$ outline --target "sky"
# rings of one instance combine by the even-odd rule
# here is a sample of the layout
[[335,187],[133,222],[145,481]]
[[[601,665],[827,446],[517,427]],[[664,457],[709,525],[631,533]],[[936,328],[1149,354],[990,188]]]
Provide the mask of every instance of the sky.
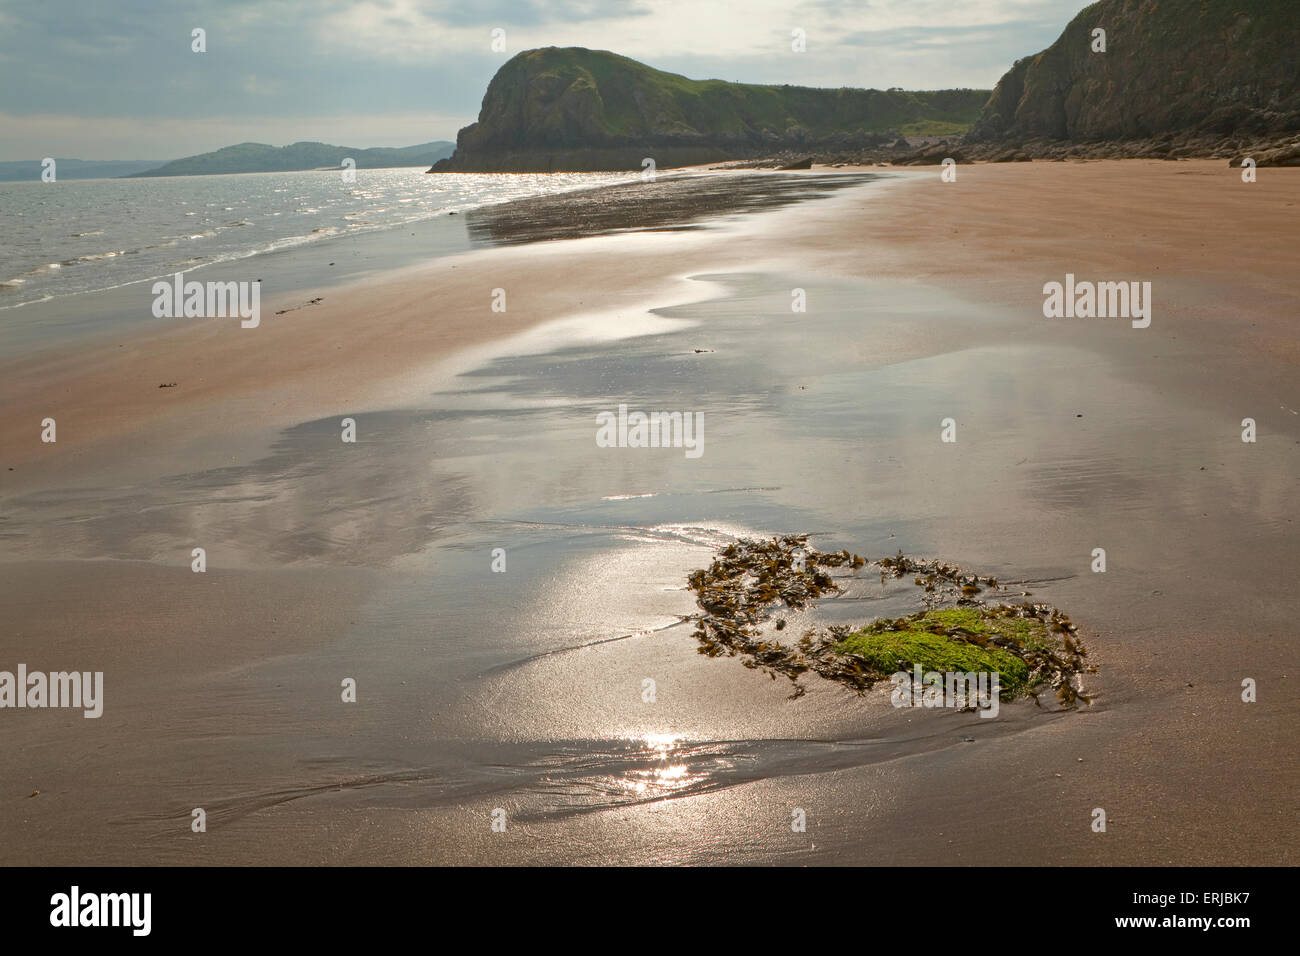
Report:
[[[487,84],[498,67],[517,52],[543,46],[583,46],[615,52],[691,78],[830,87],[991,88],[1016,59],[1049,46],[1087,0],[527,0],[0,0],[0,161],[50,157],[88,159],[173,159],[248,141],[281,145],[305,139],[361,148],[453,140],[459,128],[475,120]],[[206,53],[192,51],[194,29],[205,30]],[[794,29],[805,31],[805,52],[790,49]],[[492,31],[504,30],[505,51],[492,50]]]

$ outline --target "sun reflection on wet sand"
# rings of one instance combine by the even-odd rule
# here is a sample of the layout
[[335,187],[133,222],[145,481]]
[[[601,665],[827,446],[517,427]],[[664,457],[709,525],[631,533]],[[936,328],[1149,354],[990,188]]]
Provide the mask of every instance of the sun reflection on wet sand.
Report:
[[682,735],[665,733],[644,735],[632,739],[641,741],[645,748],[645,756],[657,761],[658,765],[637,767],[629,771],[621,786],[638,795],[666,795],[690,786],[704,778],[703,773],[690,773],[690,768],[684,763],[669,763]]
[[647,749],[665,754],[675,749],[682,736],[677,734],[648,734],[641,737]]

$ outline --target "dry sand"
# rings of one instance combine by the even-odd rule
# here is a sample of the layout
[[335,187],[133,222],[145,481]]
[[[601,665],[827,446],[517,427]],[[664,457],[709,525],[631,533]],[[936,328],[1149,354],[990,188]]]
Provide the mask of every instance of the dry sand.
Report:
[[960,285],[973,299],[1019,306],[1038,297],[1042,281],[1061,281],[1066,270],[1082,279],[1150,279],[1160,300],[1158,321],[1246,349],[1261,349],[1291,364],[1300,364],[1296,317],[1300,312],[1300,284],[1293,245],[1300,208],[1300,175],[1288,168],[1259,170],[1257,183],[1242,183],[1241,172],[1220,161],[1109,160],[1105,161],[975,165],[959,168],[956,183],[940,184],[937,170],[912,183],[904,197],[863,228],[870,247],[872,269],[933,283]]

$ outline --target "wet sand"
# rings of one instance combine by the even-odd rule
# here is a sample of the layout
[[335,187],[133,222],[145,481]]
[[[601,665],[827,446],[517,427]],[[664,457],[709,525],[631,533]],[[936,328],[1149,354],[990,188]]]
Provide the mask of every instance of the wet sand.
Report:
[[[0,665],[105,670],[105,717],[57,711],[3,712],[3,862],[266,863],[1294,863],[1294,659],[1294,501],[1300,440],[1292,334],[1298,285],[1288,266],[1300,176],[1268,169],[1252,187],[1218,164],[1119,162],[972,167],[940,185],[937,171],[857,185],[833,195],[673,234],[608,236],[475,251],[337,292],[254,332],[215,325],[127,343],[121,354],[51,355],[3,370],[4,407],[60,416],[59,444],[43,447],[5,416],[0,593],[6,611]],[[937,555],[1022,586],[1072,614],[1098,665],[1091,706],[1074,711],[1006,704],[999,717],[890,708],[886,687],[864,697],[809,677],[806,698],[731,659],[701,658],[681,618],[694,610],[684,576],[734,535],[807,531],[822,549]],[[1102,279],[1157,278],[1154,323],[1042,319],[1041,284],[1069,272]],[[705,413],[705,454],[595,447],[595,413],[618,405]],[[846,593],[815,608],[809,620],[864,621],[896,606],[874,579],[845,577]],[[1202,245],[1257,249],[1246,267]],[[358,445],[338,442],[340,415],[358,418]],[[208,547],[209,572],[190,573],[189,549]],[[1238,422],[1256,417],[1261,441],[1243,445]],[[358,704],[339,702],[341,677],[358,680]],[[1242,677],[1259,680],[1259,703],[1240,703]],[[208,809],[209,833],[190,833],[191,808]],[[508,313],[488,311],[495,286],[509,288]],[[945,416],[958,419],[957,444],[938,441]],[[1088,570],[1096,546],[1108,548],[1107,574]],[[1090,831],[1093,808],[1108,810],[1108,833]],[[790,313],[794,287],[806,289],[808,313]],[[494,547],[506,549],[507,572],[490,572]],[[793,809],[807,812],[807,833],[790,831]],[[507,832],[492,832],[493,809],[507,811]]]

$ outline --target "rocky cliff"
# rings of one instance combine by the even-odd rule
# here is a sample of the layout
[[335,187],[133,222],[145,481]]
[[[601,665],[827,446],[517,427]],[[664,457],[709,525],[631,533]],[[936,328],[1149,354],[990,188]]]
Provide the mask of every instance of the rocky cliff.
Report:
[[[1155,155],[1165,152],[1202,152],[1216,144],[1230,153],[1233,143],[1287,140],[1300,131],[1300,101],[1296,49],[1300,42],[1300,4],[1293,0],[1102,0],[1083,9],[1048,49],[1019,61],[1003,76],[965,140],[969,144],[1019,145],[1037,142],[1040,153],[1049,144],[1147,144]],[[1094,51],[1097,29],[1105,31],[1105,52]]]
[[768,86],[687,79],[605,51],[555,47],[521,52],[502,66],[489,84],[477,122],[459,131],[455,155],[434,165],[433,171],[639,170],[646,156],[662,167],[771,155],[787,150],[855,149],[877,146],[905,134],[953,134],[965,131],[988,98],[988,90],[952,90],[920,92]]

